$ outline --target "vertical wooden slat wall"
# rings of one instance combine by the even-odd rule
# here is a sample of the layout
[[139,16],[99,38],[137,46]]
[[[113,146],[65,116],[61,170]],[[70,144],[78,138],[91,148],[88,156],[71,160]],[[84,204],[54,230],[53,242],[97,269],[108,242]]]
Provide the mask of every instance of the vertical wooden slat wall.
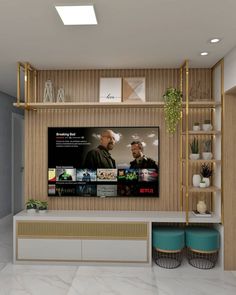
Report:
[[[115,108],[111,106],[108,108],[92,107],[84,107],[80,109],[41,109],[41,110],[26,112],[25,129],[25,198],[48,199],[50,209],[77,210],[140,210],[149,211],[153,210],[174,211],[180,210],[179,191],[179,139],[180,129],[175,135],[171,136],[166,132],[164,117],[163,108],[132,107],[125,107]],[[47,127],[62,127],[64,126],[72,127],[103,126],[160,126],[160,198],[103,198],[85,197],[81,198],[77,197],[47,197]],[[65,100],[69,102],[99,102],[99,81],[100,77],[146,77],[146,101],[162,101],[162,96],[167,87],[179,87],[179,74],[177,69],[132,69],[130,70],[74,70],[38,71],[37,77],[38,81],[37,102],[42,102],[44,85],[45,81],[49,79],[53,82],[55,94],[60,87],[64,88],[66,97]],[[190,80],[190,86],[195,87],[196,81],[199,81],[197,90],[200,94],[209,92],[211,88],[210,81],[210,69],[191,69],[192,77]],[[206,99],[203,95],[201,99]]]

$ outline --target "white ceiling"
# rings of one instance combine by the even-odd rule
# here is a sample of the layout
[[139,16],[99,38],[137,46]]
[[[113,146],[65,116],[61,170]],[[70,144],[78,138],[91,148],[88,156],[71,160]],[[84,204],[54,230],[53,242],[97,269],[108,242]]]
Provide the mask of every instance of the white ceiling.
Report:
[[[180,66],[185,59],[189,59],[191,67],[210,67],[229,52],[236,44],[236,0],[95,0],[89,1],[69,0],[0,0],[0,91],[16,96],[16,61],[28,61],[38,69],[63,69],[128,68],[175,68]],[[94,4],[98,22],[98,26],[64,26],[54,7],[56,5],[89,4]],[[223,39],[219,44],[213,45],[208,42],[211,37],[219,37]],[[209,51],[209,55],[205,57],[200,56],[200,51]]]

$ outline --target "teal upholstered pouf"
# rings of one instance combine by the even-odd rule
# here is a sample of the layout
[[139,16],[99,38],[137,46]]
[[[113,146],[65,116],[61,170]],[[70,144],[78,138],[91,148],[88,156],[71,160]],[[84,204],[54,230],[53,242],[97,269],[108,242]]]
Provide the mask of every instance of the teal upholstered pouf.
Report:
[[196,228],[190,228],[186,229],[186,236],[187,256],[189,263],[193,266],[197,268],[204,269],[209,269],[214,267],[217,261],[218,257],[218,252],[220,245],[220,235],[218,231],[212,228],[202,228],[198,227]]
[[183,229],[175,228],[169,228],[171,227],[166,228],[162,227],[164,228],[154,228],[152,232],[152,244],[153,248],[156,248],[160,250],[169,251],[178,251],[182,250],[185,246],[185,234]]
[[178,228],[162,227],[164,228],[154,228],[152,232],[152,236],[153,256],[156,264],[162,267],[172,269],[170,268],[175,268],[181,265],[182,257],[182,250],[185,246],[185,235],[184,230]]
[[211,228],[202,228],[198,227],[196,228],[190,228],[186,229],[186,246],[192,249],[204,252],[209,252],[216,251],[219,249],[220,245],[220,236],[219,232],[215,229]]

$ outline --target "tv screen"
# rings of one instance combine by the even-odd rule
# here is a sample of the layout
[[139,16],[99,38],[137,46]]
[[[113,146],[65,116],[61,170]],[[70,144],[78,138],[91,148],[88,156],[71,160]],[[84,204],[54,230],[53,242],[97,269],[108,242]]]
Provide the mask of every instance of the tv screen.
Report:
[[63,127],[48,127],[48,196],[67,196],[90,197],[159,197],[159,127]]

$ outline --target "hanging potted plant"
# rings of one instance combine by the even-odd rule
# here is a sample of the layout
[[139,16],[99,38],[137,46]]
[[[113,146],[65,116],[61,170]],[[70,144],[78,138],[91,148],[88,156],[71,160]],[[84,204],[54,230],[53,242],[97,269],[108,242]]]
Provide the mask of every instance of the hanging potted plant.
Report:
[[175,88],[168,88],[163,96],[164,102],[164,110],[165,120],[167,125],[167,129],[169,133],[174,134],[176,130],[179,121],[181,117],[182,105],[182,92],[178,90]]

